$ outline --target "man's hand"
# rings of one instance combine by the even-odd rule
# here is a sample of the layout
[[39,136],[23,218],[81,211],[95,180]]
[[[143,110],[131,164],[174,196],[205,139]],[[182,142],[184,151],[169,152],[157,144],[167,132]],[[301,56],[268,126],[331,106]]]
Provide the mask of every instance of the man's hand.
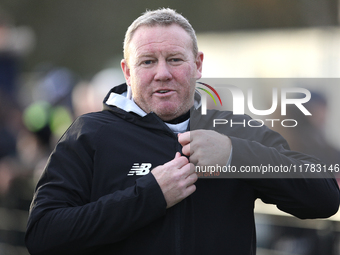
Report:
[[154,176],[162,190],[164,196],[167,203],[167,208],[171,207],[190,195],[196,190],[196,186],[194,184],[197,180],[197,175],[195,171],[194,165],[190,163],[186,157],[182,156],[177,152],[174,159],[164,164],[153,169],[151,172]]
[[231,141],[228,136],[223,135],[215,131],[209,130],[196,130],[183,133],[178,135],[178,141],[183,147],[182,151],[184,155],[188,156],[191,163],[198,166],[211,166],[217,164],[221,166],[225,166],[228,162],[231,150]]

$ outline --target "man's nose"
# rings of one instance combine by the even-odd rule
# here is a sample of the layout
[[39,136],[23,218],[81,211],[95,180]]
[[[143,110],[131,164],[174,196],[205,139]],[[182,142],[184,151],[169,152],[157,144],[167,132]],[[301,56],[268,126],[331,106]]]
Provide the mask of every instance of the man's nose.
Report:
[[170,67],[166,61],[159,61],[156,68],[156,73],[154,77],[155,80],[162,81],[166,81],[171,79],[172,77],[172,76],[171,72]]

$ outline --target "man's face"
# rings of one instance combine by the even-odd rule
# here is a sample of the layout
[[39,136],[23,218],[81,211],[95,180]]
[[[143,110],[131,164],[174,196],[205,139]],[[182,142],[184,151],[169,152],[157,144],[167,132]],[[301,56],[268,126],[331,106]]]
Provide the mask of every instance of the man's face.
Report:
[[160,118],[166,121],[171,120],[187,112],[194,103],[195,80],[200,79],[202,69],[203,53],[200,52],[194,57],[191,37],[184,29],[174,24],[169,26],[156,26],[152,27],[142,26],[137,29],[133,36],[128,49],[129,55],[128,59],[122,60],[121,64],[128,85],[131,86],[133,98],[137,105],[143,109],[146,113],[152,112],[156,113]]

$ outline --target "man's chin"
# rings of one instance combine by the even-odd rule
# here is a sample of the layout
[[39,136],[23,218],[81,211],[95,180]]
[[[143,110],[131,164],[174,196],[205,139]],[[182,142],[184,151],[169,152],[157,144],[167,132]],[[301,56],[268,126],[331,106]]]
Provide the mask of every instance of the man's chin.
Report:
[[160,118],[164,121],[170,121],[186,113],[187,112],[182,112],[178,110],[180,109],[173,109],[175,110],[167,111],[161,111],[155,112],[157,111],[153,112]]
[[179,106],[178,104],[163,104],[163,105],[156,107],[156,109],[151,110],[159,117],[164,121],[170,121],[188,112],[189,111],[191,106],[187,105],[183,105]]

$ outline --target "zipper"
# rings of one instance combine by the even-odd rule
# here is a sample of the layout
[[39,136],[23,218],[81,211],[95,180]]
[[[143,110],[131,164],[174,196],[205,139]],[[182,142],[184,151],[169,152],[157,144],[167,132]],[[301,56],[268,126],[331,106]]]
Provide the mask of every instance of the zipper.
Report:
[[[182,201],[178,203],[178,207],[176,208],[175,215],[175,248],[176,246],[175,254],[177,255],[181,255],[182,253],[182,219],[181,215],[182,217],[184,201],[183,199]],[[181,149],[181,147],[178,142],[177,145],[177,151]],[[182,152],[181,153],[182,155]]]
[[[181,227],[182,223],[182,217],[181,217],[183,209],[183,201],[181,201],[173,208],[173,212],[175,221],[174,225],[175,231],[175,254],[177,255],[181,255],[182,253],[182,231]],[[176,151],[181,153],[182,156],[181,145],[178,143],[177,136],[157,115],[153,112],[150,112],[154,117],[165,129],[164,131],[167,131],[167,134],[171,135],[176,141]]]

